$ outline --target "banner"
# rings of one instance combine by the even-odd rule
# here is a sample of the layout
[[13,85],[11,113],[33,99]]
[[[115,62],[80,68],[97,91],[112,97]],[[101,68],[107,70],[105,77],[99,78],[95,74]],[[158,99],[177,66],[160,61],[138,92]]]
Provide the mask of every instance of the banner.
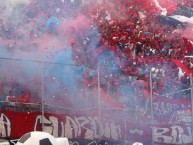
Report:
[[[99,141],[103,141],[107,143],[122,144],[129,142],[132,143],[137,141],[144,143],[151,143],[152,141],[160,145],[168,144],[183,145],[181,144],[191,145],[192,142],[191,113],[187,113],[186,111],[190,105],[190,100],[186,99],[180,100],[173,99],[165,97],[157,97],[153,99],[153,116],[148,108],[142,113],[140,113],[135,110],[129,112],[121,110],[106,110],[102,108],[100,116],[97,111],[94,113],[89,113],[92,111],[79,111],[72,113],[70,111],[65,113],[47,113],[45,112],[43,117],[41,112],[33,112],[33,110],[24,112],[11,111],[5,110],[1,110],[0,119],[0,134],[1,138],[8,139],[18,139],[24,134],[31,131],[41,131],[43,126],[44,131],[48,132],[56,137],[67,137],[72,143],[75,142],[80,144],[86,140],[87,140],[88,144],[90,142],[98,144]],[[147,98],[146,102],[147,106],[149,106],[150,101]]]

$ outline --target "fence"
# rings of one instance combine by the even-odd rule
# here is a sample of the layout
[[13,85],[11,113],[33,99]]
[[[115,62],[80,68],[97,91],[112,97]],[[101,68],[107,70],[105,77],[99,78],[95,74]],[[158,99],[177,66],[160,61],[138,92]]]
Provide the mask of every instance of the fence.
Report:
[[[177,78],[175,74],[171,75],[167,75],[167,71],[173,72],[173,69],[163,71],[155,68],[141,70],[141,68],[137,68],[139,75],[135,72],[127,76],[125,70],[114,66],[109,67],[101,63],[91,67],[79,66],[72,64],[57,63],[34,61],[15,59],[0,58],[0,82],[1,110],[9,110],[17,112],[41,112],[43,122],[47,113],[58,114],[63,114],[73,116],[87,116],[91,127],[92,122],[90,117],[97,118],[98,125],[96,126],[95,135],[87,134],[82,135],[78,134],[70,137],[76,139],[81,136],[87,139],[110,140],[122,141],[126,144],[138,141],[155,144],[167,143],[174,144],[187,144],[192,142],[192,113],[192,106],[191,101],[192,97],[192,77],[186,78]],[[79,122],[80,128],[88,130],[88,127]],[[42,123],[42,130],[46,130],[47,126]]]

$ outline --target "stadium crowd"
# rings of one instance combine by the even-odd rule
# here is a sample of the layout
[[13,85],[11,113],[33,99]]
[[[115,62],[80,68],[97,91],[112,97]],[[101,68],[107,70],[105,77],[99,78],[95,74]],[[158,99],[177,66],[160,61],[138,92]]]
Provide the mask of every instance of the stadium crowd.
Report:
[[[188,27],[192,28],[192,25],[182,23],[178,21],[170,19],[166,16],[163,16],[159,10],[151,6],[144,8],[140,0],[136,1],[122,0],[118,2],[110,1],[102,1],[98,4],[92,6],[77,0],[71,1],[62,0],[63,5],[58,2],[49,1],[44,2],[44,6],[39,5],[34,2],[31,3],[30,8],[24,18],[27,21],[23,24],[19,22],[18,27],[27,27],[33,24],[33,28],[29,34],[31,38],[41,38],[42,36],[47,34],[55,36],[59,33],[57,28],[59,21],[70,15],[74,18],[78,16],[79,14],[84,15],[89,19],[90,25],[88,29],[89,30],[98,32],[90,34],[88,31],[86,36],[81,33],[76,36],[71,42],[72,54],[75,64],[84,66],[88,68],[83,77],[83,83],[90,88],[93,87],[98,87],[98,75],[92,71],[97,69],[96,64],[100,65],[100,85],[103,91],[112,96],[119,96],[122,85],[126,82],[130,82],[131,87],[136,86],[138,94],[148,98],[150,95],[149,91],[150,87],[150,76],[152,81],[153,94],[179,98],[183,97],[186,98],[190,97],[190,91],[183,91],[179,93],[173,93],[190,88],[190,77],[188,72],[192,72],[193,68],[193,59],[189,56],[193,55],[193,44],[191,39],[182,34]],[[14,28],[11,23],[4,26],[3,21],[1,21],[2,37],[5,39],[12,39],[16,40],[21,39],[24,31],[19,31]],[[167,12],[176,13],[180,8],[180,14],[189,13],[193,16],[192,6],[188,0],[183,3],[179,0],[180,3],[176,4],[176,9]],[[31,99],[19,99],[23,102],[31,102]],[[97,41],[96,45],[92,45],[93,41]],[[48,9],[52,7],[59,8],[57,9]],[[131,78],[136,77],[136,82]],[[109,83],[111,90],[109,93]],[[116,68],[116,71],[115,71],[111,68]],[[68,11],[63,11],[64,8]]]
[[[108,51],[112,52],[112,56],[104,61],[104,66],[111,68],[116,66],[109,64],[115,64],[108,62],[114,60],[120,71],[113,77],[106,77],[112,83],[116,78],[117,82],[113,85],[121,84],[120,80],[126,76],[135,76],[144,90],[149,90],[150,70],[152,71],[153,90],[153,94],[158,95],[172,96],[176,98],[185,98],[190,97],[190,91],[183,91],[190,87],[190,73],[193,69],[193,59],[190,57],[193,53],[193,48],[192,41],[182,34],[186,27],[192,27],[187,24],[184,24],[178,21],[169,19],[166,23],[165,20],[158,11],[151,8],[151,13],[145,10],[135,2],[129,1],[122,1],[113,5],[104,4],[103,3],[89,13],[93,23],[97,26],[100,36],[99,43],[93,52],[90,52],[89,42],[93,39],[88,37],[86,39],[88,46],[85,51],[88,55],[87,57],[83,52],[84,57],[78,56],[79,54],[75,51],[77,57],[75,59],[79,64],[83,64],[89,66],[95,66],[94,63],[102,58],[99,56]],[[186,6],[191,6],[185,9],[185,3],[182,5],[178,4],[177,6],[180,10],[180,14],[191,12],[192,15],[191,5],[186,4]],[[94,56],[95,61],[85,61],[85,58],[91,59],[90,56]],[[151,95],[147,91],[142,91],[147,98]],[[84,44],[78,48],[85,48],[85,42]],[[103,71],[107,73],[106,67]],[[178,92],[180,93],[173,93]]]

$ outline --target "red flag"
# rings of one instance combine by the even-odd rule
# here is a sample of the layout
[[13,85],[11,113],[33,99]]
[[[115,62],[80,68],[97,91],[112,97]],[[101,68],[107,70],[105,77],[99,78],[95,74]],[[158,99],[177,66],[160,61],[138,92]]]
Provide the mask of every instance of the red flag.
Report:
[[171,60],[178,66],[183,70],[181,71],[184,71],[187,75],[192,74],[192,71],[184,64],[179,60],[175,59],[172,58]]
[[101,88],[100,95],[101,93],[101,99],[107,106],[111,107],[120,108],[118,109],[123,109],[123,105],[116,100],[111,96],[107,95]]

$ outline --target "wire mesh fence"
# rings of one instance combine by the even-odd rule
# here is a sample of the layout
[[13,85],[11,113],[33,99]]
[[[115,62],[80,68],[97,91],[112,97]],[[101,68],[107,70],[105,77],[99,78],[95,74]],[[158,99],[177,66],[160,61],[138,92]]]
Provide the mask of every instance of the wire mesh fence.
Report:
[[[192,128],[192,106],[191,102],[192,90],[191,86],[192,86],[191,76],[188,76],[180,78],[174,73],[171,75],[167,75],[175,70],[172,70],[151,68],[150,71],[142,71],[141,68],[137,68],[137,72],[126,74],[126,70],[115,67],[107,67],[101,64],[91,68],[72,64],[30,61],[24,60],[0,59],[0,93],[1,101],[0,103],[1,111],[6,110],[21,112],[40,112],[44,117],[44,113],[75,115],[74,114],[81,116],[81,115],[94,116],[101,122],[107,125],[105,128],[98,132],[99,134],[99,139],[105,139],[109,136],[104,132],[108,130],[108,122],[110,120],[111,130],[113,125],[117,123],[124,124],[123,126],[116,125],[117,136],[121,136],[121,139],[128,142],[133,140],[136,138],[130,134],[132,134],[133,127],[141,126],[145,128],[151,127],[150,131],[147,131],[147,134],[152,137],[152,144],[160,142],[159,135],[162,137],[159,132],[160,126],[164,127],[183,126]],[[123,135],[120,130],[125,133]],[[47,127],[43,125],[42,127]]]

